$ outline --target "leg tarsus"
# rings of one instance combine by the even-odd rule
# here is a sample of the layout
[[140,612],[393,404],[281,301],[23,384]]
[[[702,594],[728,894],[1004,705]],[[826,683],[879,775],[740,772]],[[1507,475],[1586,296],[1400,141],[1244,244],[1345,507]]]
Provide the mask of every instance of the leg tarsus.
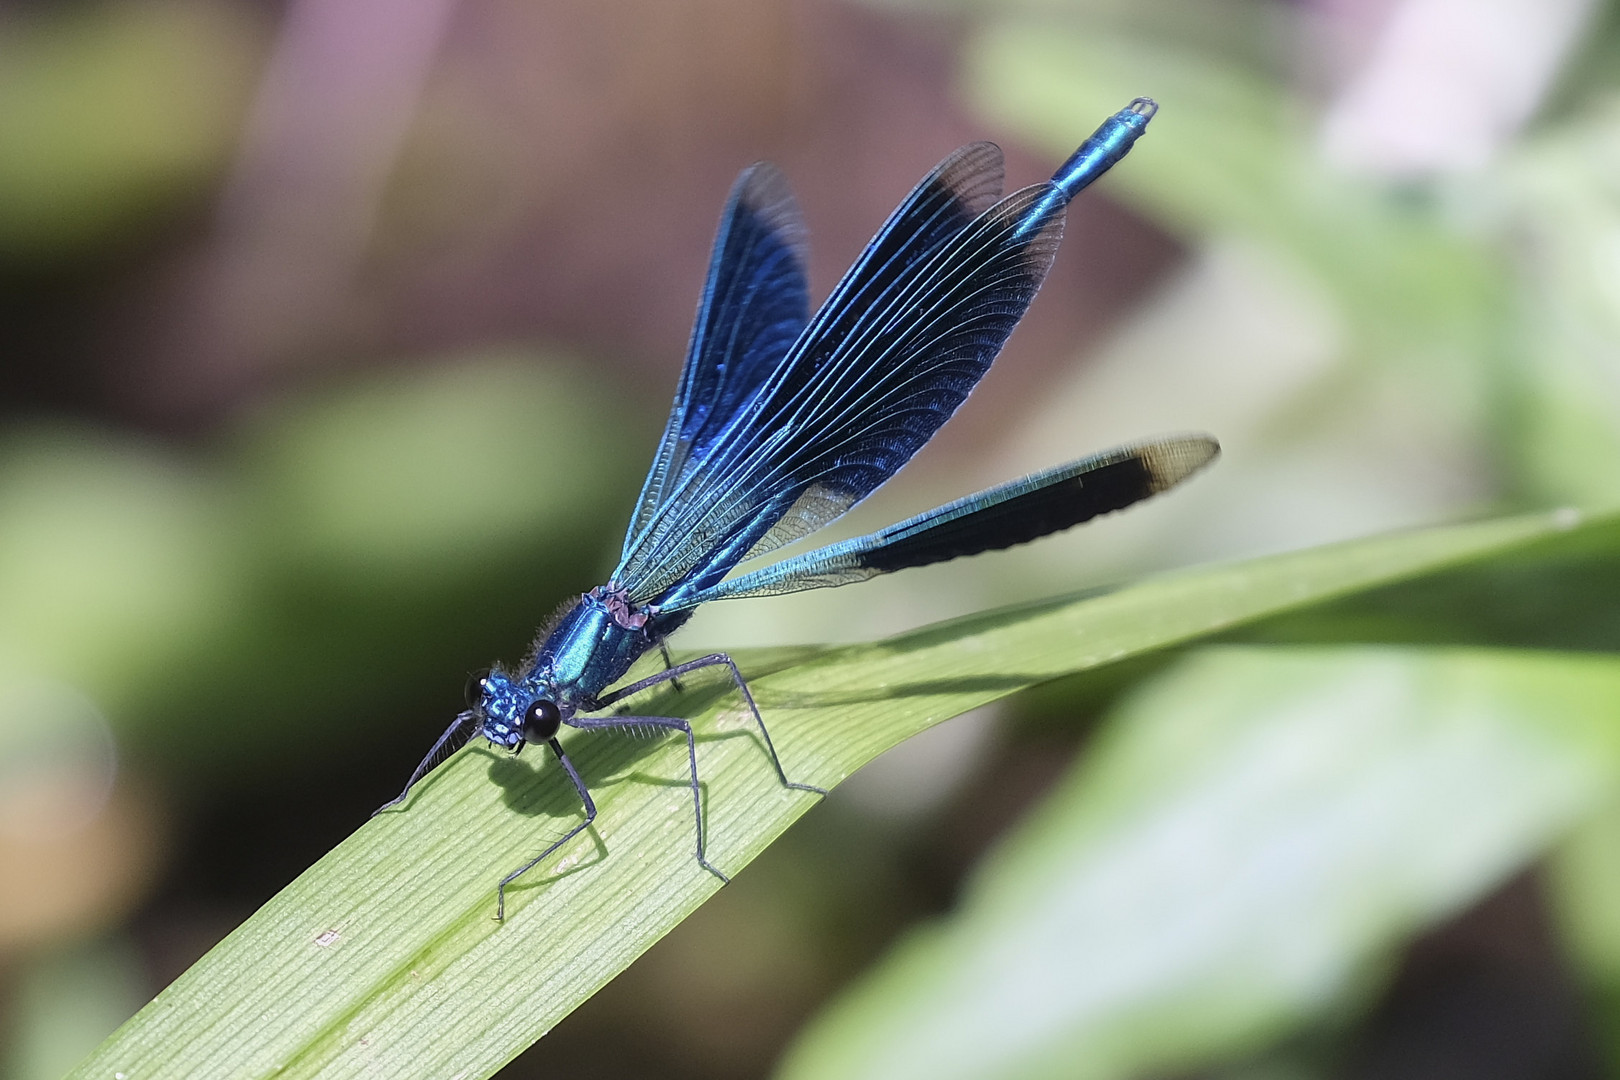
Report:
[[617,718],[575,718],[571,723],[583,729],[608,729],[649,725],[683,732],[688,746],[690,784],[693,800],[697,842],[696,857],[698,864],[725,884],[729,884],[731,878],[706,859],[706,835],[704,823],[700,783],[697,764],[694,733],[689,722],[681,718],[635,716],[621,720]]
[[438,739],[415,770],[398,796],[374,810],[372,817],[403,802],[412,788],[443,759],[449,756],[444,749],[458,733],[461,728],[476,717],[476,713],[470,710],[458,714],[454,721]]
[[591,826],[597,815],[597,809],[586,787],[574,766],[563,751],[557,739],[553,738],[546,741],[573,783],[583,803],[586,814],[585,819],[531,860],[501,879],[498,888],[497,921],[504,921],[504,896],[506,887],[519,877],[537,865],[570,840]]

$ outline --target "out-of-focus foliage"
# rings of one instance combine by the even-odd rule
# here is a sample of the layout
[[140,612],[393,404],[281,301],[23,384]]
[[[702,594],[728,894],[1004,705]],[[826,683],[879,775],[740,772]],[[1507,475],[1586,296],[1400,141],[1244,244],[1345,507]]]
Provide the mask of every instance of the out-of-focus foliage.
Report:
[[196,653],[217,629],[214,621],[234,607],[224,508],[205,475],[152,446],[120,444],[105,435],[43,427],[9,432],[0,469],[0,586],[8,599],[0,614],[0,654],[5,668],[19,676],[30,671],[71,681],[122,716],[132,687]]
[[914,934],[806,1034],[782,1072],[785,1077],[1122,1077],[1161,1073],[1255,1052],[1349,994],[1362,999],[1390,967],[1390,953],[1419,929],[1467,903],[1596,809],[1620,779],[1620,664],[1610,657],[1492,651],[1214,649],[1174,667],[1114,710],[1088,759],[981,869],[952,919]]
[[1055,148],[1122,101],[1149,88],[1163,109],[1131,160],[1131,172],[1114,177],[1108,191],[1192,240],[1235,234],[1295,260],[1326,287],[1344,308],[1364,358],[1402,344],[1441,342],[1454,334],[1462,345],[1481,348],[1494,324],[1491,307],[1500,297],[1498,270],[1470,237],[1421,204],[1333,169],[1316,153],[1306,103],[1282,81],[1185,46],[1017,21],[985,29],[968,54],[968,85],[987,111]]
[[590,533],[609,529],[622,512],[610,497],[633,483],[632,443],[592,419],[612,407],[605,391],[563,362],[512,353],[465,357],[431,374],[390,378],[264,408],[201,461],[57,428],[13,431],[0,466],[0,586],[9,600],[0,614],[0,671],[43,673],[85,689],[139,750],[152,738],[197,760],[244,759],[263,744],[293,745],[334,712],[357,701],[407,700],[418,691],[416,657],[437,654],[447,641],[490,632],[467,624],[480,609],[529,621],[555,599],[546,588],[555,572],[587,576],[598,553]]
[[16,993],[14,1029],[24,1036],[14,1041],[0,1062],[9,1077],[28,1078],[60,1077],[73,1067],[109,1024],[115,1025],[144,999],[140,959],[127,944],[92,942],[59,952],[28,970]]
[[1516,381],[1512,430],[1528,484],[1547,497],[1593,504],[1613,502],[1620,488],[1620,254],[1620,92],[1581,105],[1527,143],[1507,166],[1504,183],[1519,292],[1507,345],[1518,355],[1522,377]]
[[1620,897],[1620,814],[1615,807],[1613,785],[1609,786],[1609,804],[1587,817],[1554,853],[1549,863],[1551,895],[1573,964],[1592,994],[1594,1027],[1610,1061],[1620,1061],[1620,908],[1615,901]]
[[57,261],[104,244],[173,210],[180,198],[194,194],[227,161],[251,85],[246,77],[263,31],[246,8],[184,0],[106,0],[37,11],[16,8],[0,16],[0,258]]

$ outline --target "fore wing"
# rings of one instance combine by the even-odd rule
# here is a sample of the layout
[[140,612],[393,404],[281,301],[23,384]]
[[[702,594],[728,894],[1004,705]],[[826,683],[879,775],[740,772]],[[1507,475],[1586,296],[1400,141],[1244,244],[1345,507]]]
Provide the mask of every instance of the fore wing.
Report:
[[1044,279],[1061,236],[1066,206],[1072,197],[1126,154],[1157,109],[1148,99],[1139,99],[1104,123],[1046,183],[1024,189],[990,206],[1001,185],[1001,153],[990,144],[970,144],[949,157],[914,189],[745,407],[705,447],[704,458],[681,469],[629,543],[613,576],[634,604],[677,611],[713,589],[737,563],[787,544],[834,520],[900,469],[964,400],[997,355]]
[[625,554],[686,471],[702,461],[712,442],[781,362],[809,319],[806,272],[806,234],[799,211],[784,178],[772,165],[760,163],[743,172],[734,185],[720,224],[673,408],[626,535]]
[[715,583],[742,558],[781,546],[831,521],[893,474],[933,435],[982,376],[1039,287],[1061,234],[1061,204],[1032,219],[1029,210],[1053,189],[1050,183],[1025,190],[991,206],[1000,185],[1001,153],[991,144],[974,144],[957,151],[923,180],[885,225],[751,403],[717,440],[701,470],[692,470],[651,519],[614,576],[636,603],[669,603]]
[[837,543],[723,582],[662,610],[679,610],[713,600],[780,594],[852,583],[897,570],[936,563],[1028,542],[1123,508],[1172,487],[1211,461],[1220,451],[1214,438],[1195,434],[1121,447],[969,496],[868,535]]

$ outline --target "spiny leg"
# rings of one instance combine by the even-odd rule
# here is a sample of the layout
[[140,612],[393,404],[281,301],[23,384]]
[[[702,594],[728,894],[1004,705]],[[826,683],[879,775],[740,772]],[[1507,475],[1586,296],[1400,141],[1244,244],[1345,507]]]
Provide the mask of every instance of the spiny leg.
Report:
[[446,748],[469,721],[476,720],[477,714],[470,709],[459,714],[446,730],[439,738],[412,774],[400,794],[374,811],[372,817],[404,801],[411,789],[429,772],[438,764],[452,753],[456,747]]
[[592,708],[603,708],[642,690],[666,681],[672,681],[681,675],[704,667],[723,666],[728,668],[735,683],[753,715],[781,783],[791,789],[809,791],[825,797],[827,790],[818,786],[791,781],[787,778],[762,716],[748,686],[731,657],[723,653],[715,653],[671,667],[666,670],[611,692],[591,703]]
[[[660,639],[657,644],[660,655],[667,671],[676,667],[665,640]],[[684,692],[684,688],[677,677],[670,676],[668,680],[673,688],[678,693]],[[626,715],[630,712],[628,706],[621,706],[617,711],[618,715]]]
[[697,841],[696,858],[700,865],[725,883],[729,883],[730,877],[710,863],[706,857],[705,831],[694,736],[690,723],[684,719],[664,717],[632,716],[628,717],[581,718],[577,716],[571,721],[572,725],[584,729],[636,728],[650,726],[680,731],[684,734],[687,744],[689,760],[690,784],[693,799]]
[[547,743],[568,775],[583,803],[586,815],[583,821],[570,830],[561,838],[550,845],[537,856],[501,879],[498,889],[497,921],[504,921],[504,894],[506,887],[516,879],[537,865],[592,824],[597,814],[597,809],[583,781],[573,764],[564,752],[556,738],[550,738]]
[[[665,664],[667,670],[673,669],[675,666],[672,656],[665,641],[660,640],[658,644],[660,654]],[[678,678],[671,677],[669,681],[676,692],[683,692],[683,688]]]

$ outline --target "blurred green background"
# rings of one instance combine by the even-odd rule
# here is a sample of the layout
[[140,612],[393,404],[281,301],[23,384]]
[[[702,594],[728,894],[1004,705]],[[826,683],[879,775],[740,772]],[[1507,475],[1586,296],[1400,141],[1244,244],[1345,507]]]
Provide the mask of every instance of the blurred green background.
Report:
[[[1130,159],[1071,210],[1066,245],[1040,299],[975,398],[903,476],[838,527],[849,535],[1004,479],[1125,440],[1190,428],[1220,436],[1224,459],[1183,491],[1066,537],[866,585],[704,610],[675,642],[679,650],[866,639],[970,611],[1102,585],[1144,572],[1519,508],[1620,503],[1620,6],[1589,0],[690,0],[286,0],[39,0],[0,3],[0,1076],[54,1078],[392,794],[458,705],[467,671],[519,655],[548,611],[607,572],[670,398],[720,205],[737,170],[767,156],[790,175],[813,233],[812,290],[820,298],[913,181],[958,143],[992,137],[1007,149],[1009,187],[1041,180],[1100,119],[1142,93],[1163,110]],[[852,1073],[863,1013],[879,1016],[888,1045],[855,1058],[871,1076],[930,1075],[932,1051],[966,1076],[1591,1077],[1620,1074],[1620,793],[1590,759],[1620,731],[1620,702],[1576,658],[1274,652],[1252,643],[1133,663],[942,724],[851,780],[714,900],[501,1075],[701,1078]],[[1446,592],[1358,615],[1367,642],[1447,639],[1604,653],[1620,647],[1620,540],[1561,591],[1528,578],[1487,612]],[[975,969],[939,967],[954,953],[1023,988],[999,1020],[1036,1029],[1055,998],[1069,1011],[1056,1058],[980,1060],[941,1041]],[[1021,940],[1073,950],[1073,977],[1058,988],[1017,981]],[[1558,735],[1524,734],[1546,700],[1566,705]],[[1252,640],[1311,638],[1308,618]]]

